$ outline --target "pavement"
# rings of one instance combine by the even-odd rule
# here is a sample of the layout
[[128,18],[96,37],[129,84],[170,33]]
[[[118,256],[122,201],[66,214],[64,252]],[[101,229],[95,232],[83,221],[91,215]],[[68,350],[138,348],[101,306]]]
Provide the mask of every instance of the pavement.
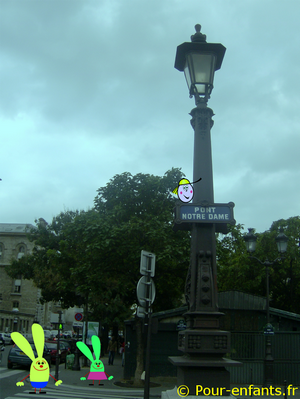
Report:
[[[121,357],[116,354],[113,365],[108,365],[108,356],[101,357],[100,359],[103,363],[107,374],[114,377],[112,380],[107,380],[101,381],[102,386],[98,387],[98,381],[96,381],[94,386],[89,386],[90,381],[86,380],[81,382],[80,378],[84,376],[89,372],[90,368],[81,366],[81,371],[76,371],[66,368],[65,369],[65,364],[61,364],[59,368],[59,377],[63,382],[62,386],[69,386],[85,388],[112,390],[120,391],[120,393],[131,395],[133,393],[143,398],[144,388],[120,387],[114,383],[124,381],[124,368],[121,364]],[[160,386],[150,387],[150,392],[149,396],[152,398],[161,398],[161,392],[164,391],[173,389],[176,384],[176,377],[156,377],[154,378],[150,378],[150,382],[154,382]],[[55,377],[55,365],[52,366],[50,374]],[[83,356],[82,355],[80,359],[81,364],[83,360]]]
[[[253,398],[257,397],[270,398],[278,397],[284,399],[291,398],[300,399],[300,386],[295,387],[290,385],[289,389],[282,386],[277,386],[268,392],[259,385],[245,385],[231,384],[231,395],[240,398]],[[106,391],[110,390],[116,394],[118,392],[129,397],[144,397],[144,388],[120,387],[114,383],[124,381],[124,369],[121,364],[121,357],[117,355],[114,361],[114,365],[108,365],[108,356],[101,357],[101,359],[104,364],[106,373],[115,377],[111,380],[102,381],[103,385],[99,388]],[[89,367],[81,367],[81,371],[74,371],[69,369],[65,369],[65,365],[61,363],[60,368],[59,377],[63,382],[63,386],[83,388],[99,389],[98,381],[95,381],[95,385],[91,387],[88,380],[82,381],[79,379],[89,372]],[[150,387],[149,398],[161,398],[161,393],[167,391],[173,390],[177,384],[176,377],[156,377],[154,378],[150,378],[150,381],[160,385],[155,387]],[[216,399],[220,397],[217,392],[210,394]],[[55,369],[55,365],[51,370],[51,373],[54,377]],[[210,396],[208,392],[204,392],[204,396]],[[83,356],[81,356],[79,361],[83,362]],[[203,397],[203,393],[198,395]],[[223,393],[224,397],[227,393]]]

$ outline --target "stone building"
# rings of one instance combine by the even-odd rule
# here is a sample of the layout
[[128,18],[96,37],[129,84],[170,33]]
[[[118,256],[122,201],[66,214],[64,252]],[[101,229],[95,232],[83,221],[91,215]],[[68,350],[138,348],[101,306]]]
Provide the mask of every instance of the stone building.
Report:
[[34,226],[28,224],[6,223],[0,223],[0,331],[7,332],[18,331],[30,334],[33,321],[37,321],[42,325],[47,324],[45,317],[44,306],[39,303],[39,299],[41,295],[41,290],[34,286],[33,282],[28,280],[22,279],[21,275],[14,279],[10,278],[5,271],[5,266],[11,263],[12,259],[19,259],[23,256],[31,252],[34,244],[28,240],[27,235],[28,230]]
[[9,332],[18,331],[24,333],[31,334],[31,326],[33,322],[38,322],[44,329],[51,330],[58,330],[58,312],[62,311],[62,319],[63,330],[74,330],[74,327],[82,329],[82,322],[76,321],[74,317],[76,313],[83,312],[83,308],[78,308],[62,309],[59,302],[47,302],[42,305],[39,300],[41,296],[41,290],[36,287],[32,281],[23,279],[21,275],[14,279],[10,278],[5,271],[5,266],[10,264],[13,259],[19,259],[25,255],[30,254],[35,244],[27,239],[27,234],[34,226],[30,224],[4,223],[0,223],[0,332]]

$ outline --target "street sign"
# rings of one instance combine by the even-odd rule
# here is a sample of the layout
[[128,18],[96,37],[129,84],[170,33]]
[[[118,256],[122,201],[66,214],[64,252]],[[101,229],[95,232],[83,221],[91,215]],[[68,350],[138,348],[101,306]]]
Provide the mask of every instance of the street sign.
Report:
[[82,313],[76,313],[75,315],[75,319],[78,323],[79,322],[83,319],[83,317]]
[[[143,307],[146,308],[147,303],[148,301],[150,307],[153,302],[156,294],[155,285],[151,277],[149,282],[147,282],[147,277],[143,275],[138,282],[137,287],[137,296],[139,304]],[[149,295],[147,298],[147,288],[149,285]]]
[[83,322],[73,322],[73,327],[82,327],[83,326]]
[[235,220],[233,216],[233,211],[234,203],[230,202],[227,204],[194,204],[176,205],[175,210],[175,224],[188,223],[223,223],[235,224]]
[[146,271],[148,271],[152,272],[150,274],[151,277],[154,277],[155,273],[155,254],[142,250],[141,252],[140,269],[140,273],[145,276],[149,273]]
[[274,335],[274,329],[272,325],[273,324],[268,323],[270,324],[267,324],[264,328],[264,335]]

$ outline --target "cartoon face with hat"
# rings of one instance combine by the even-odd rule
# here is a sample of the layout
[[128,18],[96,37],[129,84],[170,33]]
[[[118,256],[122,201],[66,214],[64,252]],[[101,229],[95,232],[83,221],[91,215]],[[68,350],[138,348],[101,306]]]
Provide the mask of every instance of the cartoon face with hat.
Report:
[[201,178],[198,180],[192,183],[187,179],[184,178],[180,180],[177,187],[172,191],[173,193],[178,195],[179,200],[186,203],[190,202],[193,198],[194,194],[194,192],[192,184],[196,183],[201,180]]

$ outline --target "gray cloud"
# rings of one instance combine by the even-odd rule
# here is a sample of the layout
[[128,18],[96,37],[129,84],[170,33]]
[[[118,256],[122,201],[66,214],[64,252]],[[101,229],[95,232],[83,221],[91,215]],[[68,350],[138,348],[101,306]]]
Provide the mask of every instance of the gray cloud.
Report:
[[215,85],[209,105],[215,112],[212,134],[215,192],[215,202],[236,202],[235,215],[237,222],[261,231],[269,228],[274,220],[299,214],[299,125],[299,84],[298,18],[300,7],[298,0],[264,0],[214,0],[209,2],[194,0],[187,2],[172,0],[113,0],[101,1],[12,0],[1,2],[0,29],[0,112],[1,154],[0,221],[32,223],[37,216],[48,220],[65,208],[80,209],[92,206],[97,187],[105,185],[114,174],[123,172],[163,174],[172,167],[181,167],[187,177],[192,176],[193,134],[188,115],[195,103],[189,98],[184,76],[174,69],[176,46],[189,40],[196,23],[200,23],[208,41],[222,43],[227,49],[221,70],[216,72]]

